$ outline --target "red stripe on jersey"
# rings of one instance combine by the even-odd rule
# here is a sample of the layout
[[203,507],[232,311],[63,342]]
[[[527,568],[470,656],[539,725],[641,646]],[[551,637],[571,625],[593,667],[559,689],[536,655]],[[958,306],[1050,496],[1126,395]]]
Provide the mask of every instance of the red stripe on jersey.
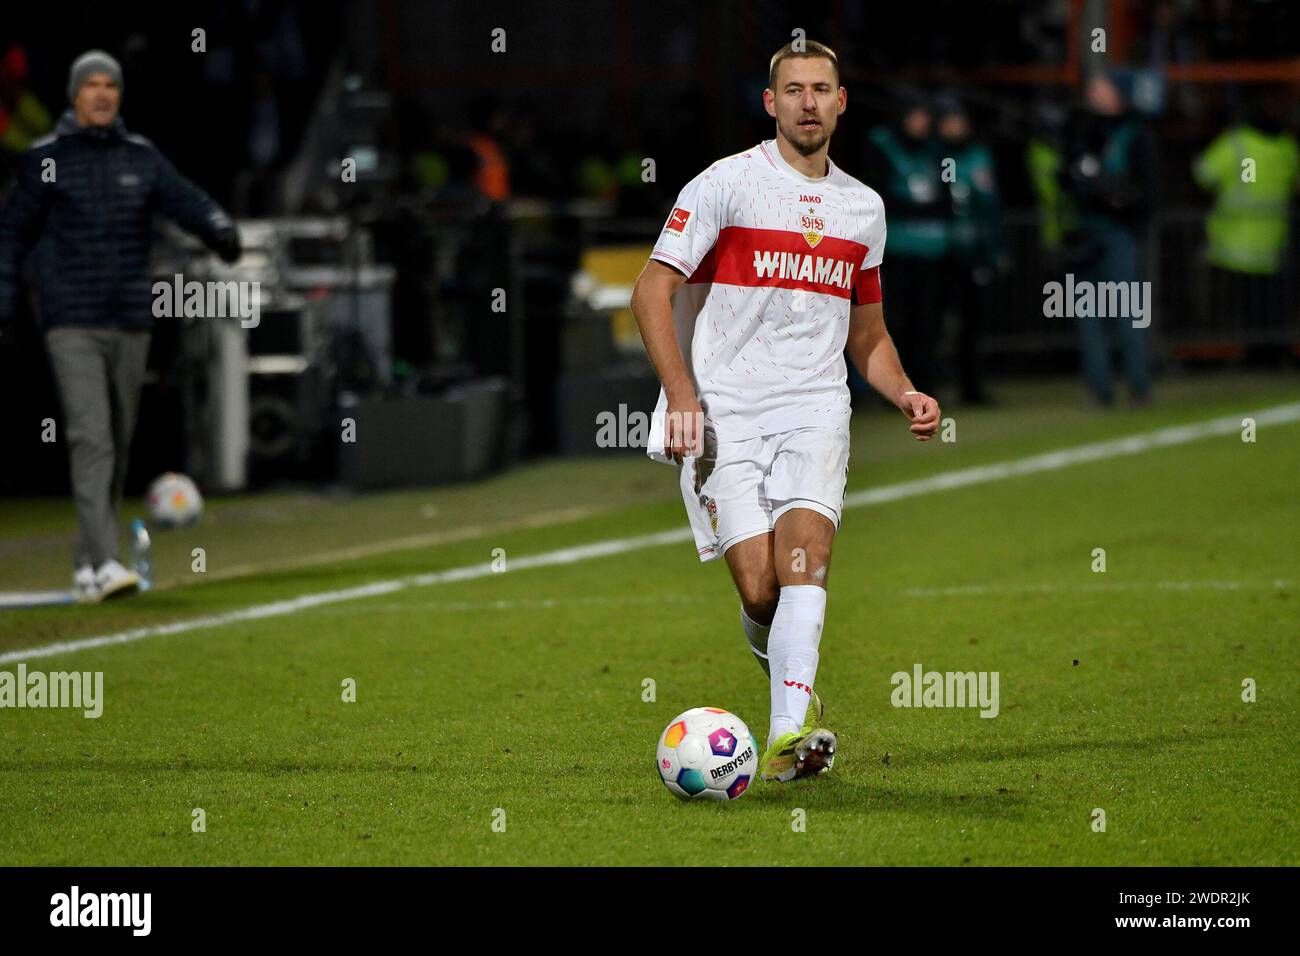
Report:
[[856,305],[878,303],[883,300],[879,276],[879,265],[868,269],[859,271],[857,280],[854,285],[853,300]]
[[717,240],[688,280],[692,283],[714,283],[752,287],[771,287],[802,290],[849,298],[853,294],[858,277],[858,268],[867,256],[868,246],[858,242],[824,235],[813,248],[800,232],[731,226],[721,230]]

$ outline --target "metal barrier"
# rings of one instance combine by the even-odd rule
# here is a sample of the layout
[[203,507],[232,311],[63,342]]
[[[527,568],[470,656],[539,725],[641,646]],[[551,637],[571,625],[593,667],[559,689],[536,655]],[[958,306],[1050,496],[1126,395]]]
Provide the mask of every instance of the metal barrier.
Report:
[[[1272,283],[1233,285],[1230,276],[1226,286],[1207,264],[1205,254],[1204,210],[1192,207],[1165,208],[1152,218],[1142,251],[1143,281],[1150,281],[1153,299],[1151,331],[1156,347],[1176,357],[1233,356],[1256,344],[1294,346],[1300,339],[1300,245],[1289,246],[1284,270]],[[990,290],[991,308],[985,324],[981,350],[987,354],[1029,353],[1078,348],[1078,333],[1073,319],[1044,316],[1044,283],[1065,280],[1066,268],[1040,244],[1036,212],[1024,209],[1007,211],[1002,224],[1009,271]],[[649,249],[662,226],[662,222],[598,217],[582,221],[579,238],[585,248],[640,241]],[[940,270],[952,267],[936,264],[936,281],[945,281]],[[888,272],[889,256],[887,248],[884,269]],[[1242,294],[1255,301],[1239,301]]]

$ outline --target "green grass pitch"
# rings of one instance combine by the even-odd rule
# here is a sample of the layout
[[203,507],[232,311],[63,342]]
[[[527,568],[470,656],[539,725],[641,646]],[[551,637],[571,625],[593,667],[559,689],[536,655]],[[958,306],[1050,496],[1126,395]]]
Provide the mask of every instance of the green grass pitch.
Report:
[[[653,747],[667,721],[690,706],[715,705],[737,711],[761,740],[766,730],[768,685],[743,644],[735,597],[721,562],[700,567],[688,542],[546,568],[511,569],[512,558],[684,526],[672,471],[635,457],[535,464],[478,486],[336,500],[295,494],[214,500],[201,526],[158,538],[159,590],[109,606],[0,612],[0,652],[198,617],[283,599],[489,561],[503,548],[505,572],[25,662],[30,669],[103,671],[104,716],[91,720],[72,710],[0,709],[0,865],[408,864],[1297,865],[1297,693],[1300,688],[1300,423],[1261,427],[1253,445],[1234,434],[847,511],[835,548],[818,686],[841,746],[833,772],[795,785],[757,784],[731,805],[677,803],[657,780]],[[1214,379],[1168,388],[1155,408],[1106,414],[1076,407],[1072,387],[1020,386],[995,411],[957,412],[957,442],[915,445],[900,419],[874,408],[856,417],[850,491],[1295,401],[1300,391],[1286,378]],[[67,502],[7,503],[0,526],[5,587],[66,586]],[[1000,715],[983,720],[975,710],[894,708],[890,675],[920,663],[926,670],[999,672]],[[205,547],[207,572],[190,572],[191,548]],[[1106,572],[1093,573],[1093,549],[1106,549]],[[1244,679],[1256,681],[1256,702],[1242,701]],[[356,681],[356,702],[342,700],[344,679]],[[194,809],[204,810],[206,832],[193,832]],[[644,679],[655,681],[655,701],[643,701]]]

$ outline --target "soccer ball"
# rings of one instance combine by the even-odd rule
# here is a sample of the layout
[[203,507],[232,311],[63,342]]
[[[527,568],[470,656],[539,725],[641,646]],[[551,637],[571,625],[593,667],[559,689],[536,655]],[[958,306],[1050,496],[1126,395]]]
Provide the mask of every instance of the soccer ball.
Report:
[[736,715],[720,708],[700,707],[683,712],[669,724],[659,739],[656,764],[662,780],[670,792],[682,799],[735,800],[745,793],[757,770],[759,752],[757,743],[744,722]]
[[151,521],[165,529],[194,524],[202,514],[203,506],[202,498],[194,482],[183,474],[168,472],[155,479],[148,489],[146,501]]

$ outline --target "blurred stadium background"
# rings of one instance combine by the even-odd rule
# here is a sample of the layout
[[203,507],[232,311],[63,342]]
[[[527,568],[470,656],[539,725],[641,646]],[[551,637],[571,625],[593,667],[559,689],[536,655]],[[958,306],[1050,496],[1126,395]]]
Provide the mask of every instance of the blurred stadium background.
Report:
[[[1069,0],[889,5],[842,0],[792,16],[784,3],[666,2],[644,5],[573,2],[507,8],[452,2],[206,2],[181,8],[60,2],[0,23],[4,176],[64,107],[67,64],[80,50],[98,45],[120,57],[126,77],[123,117],[240,220],[246,255],[229,269],[171,229],[160,236],[155,274],[260,280],[263,321],[247,334],[209,319],[159,320],[127,487],[130,496],[165,469],[191,473],[208,494],[290,487],[376,489],[475,480],[541,456],[595,453],[598,412],[651,409],[656,387],[627,308],[629,288],[681,185],[712,161],[772,135],[760,98],[770,54],[798,28],[838,50],[850,103],[832,146],[834,160],[875,187],[872,131],[894,125],[905,102],[959,97],[994,164],[997,254],[986,266],[977,303],[950,294],[920,307],[936,314],[923,342],[906,336],[905,283],[885,276],[887,312],[909,369],[933,362],[933,387],[954,410],[964,353],[996,400],[1001,386],[1052,377],[1058,402],[1078,404],[1079,335],[1071,321],[1043,318],[1042,283],[1071,269],[1071,197],[1062,191],[1089,74],[1105,68],[1132,104],[1156,148],[1135,212],[1143,275],[1155,285],[1150,350],[1157,404],[1167,383],[1207,372],[1228,388],[1241,370],[1292,373],[1300,350],[1296,244],[1285,244],[1251,308],[1226,307],[1207,262],[1207,219],[1221,183],[1197,181],[1196,163],[1214,141],[1245,122],[1289,138],[1300,102],[1300,9],[1288,2]],[[43,442],[28,414],[0,416],[0,495],[68,495],[65,446]],[[59,418],[58,400],[34,323],[26,316],[0,375],[2,407]],[[1292,219],[1295,171],[1287,194],[1227,224],[1242,233]],[[914,272],[944,290],[968,264],[939,259]],[[342,417],[389,442],[340,443]],[[950,227],[961,215],[945,195],[938,214]],[[340,182],[342,159],[356,160],[357,183]],[[206,29],[207,52],[190,51],[193,27]],[[491,50],[495,27],[505,28],[505,53]],[[1094,52],[1096,27],[1105,30],[1105,53]]]
[[[515,3],[202,1],[168,6],[65,2],[23,6],[0,17],[0,176],[64,109],[69,62],[91,46],[121,59],[124,119],[239,219],[245,255],[230,267],[169,228],[156,243],[155,276],[260,281],[262,320],[159,319],[120,524],[144,512],[139,493],[164,470],[190,473],[209,497],[199,524],[154,536],[152,592],[84,607],[9,607],[0,614],[0,665],[107,670],[104,720],[26,708],[0,720],[0,864],[486,863],[1296,864],[1295,595],[1300,323],[1294,219],[1300,5],[1284,0],[829,3]],[[909,370],[927,377],[958,426],[958,442],[913,443],[897,414],[856,382],[849,511],[836,542],[832,614],[819,681],[844,746],[834,774],[798,795],[817,821],[791,856],[787,792],[764,786],[724,813],[678,814],[649,766],[653,742],[672,713],[709,701],[756,720],[769,693],[739,640],[734,592],[720,561],[701,570],[688,543],[675,476],[632,449],[599,447],[597,414],[651,410],[656,388],[627,307],[631,285],[683,184],[714,160],[773,136],[760,102],[770,55],[799,28],[838,51],[850,104],[831,146],[833,160],[886,195],[885,311]],[[1044,315],[1043,290],[1122,239],[1086,230],[1088,162],[1098,163],[1086,83],[1101,70],[1136,108],[1122,120],[1142,149],[1091,181],[1117,207],[1136,251],[1130,277],[1151,280],[1150,395],[1099,403],[1083,384],[1079,327]],[[11,347],[0,350],[0,593],[66,587],[75,526],[64,441],[42,442],[41,420],[64,420],[29,301]],[[941,250],[907,249],[908,196],[888,193],[881,148],[916,104],[948,112],[958,102],[997,185],[980,207],[933,176],[948,145],[909,144],[932,179],[913,196]],[[1003,718],[893,708],[889,674],[917,663],[1005,674]],[[208,808],[213,832],[191,840],[192,807]],[[488,829],[494,807],[510,807],[510,839]],[[1239,440],[1242,416],[1259,414],[1259,443]],[[340,702],[340,677],[357,678],[361,705]],[[1088,826],[1098,805],[1116,822],[1105,838]],[[1238,168],[1258,153],[1258,180],[1242,190]],[[1242,679],[1259,680],[1259,703],[1244,704]],[[1095,575],[1096,548],[1109,549],[1110,572]],[[641,697],[646,675],[659,681],[657,703]],[[356,419],[358,441],[341,441],[343,419]]]

